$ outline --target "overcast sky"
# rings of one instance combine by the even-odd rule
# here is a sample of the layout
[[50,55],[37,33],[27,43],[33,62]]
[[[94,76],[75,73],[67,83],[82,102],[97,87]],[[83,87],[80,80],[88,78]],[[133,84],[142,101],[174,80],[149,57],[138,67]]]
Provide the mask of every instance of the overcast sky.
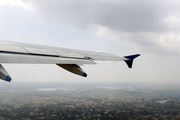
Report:
[[52,46],[70,48],[84,50],[110,53],[122,56],[138,53],[142,55],[134,61],[134,65],[132,69],[128,69],[124,62],[97,62],[99,65],[85,65],[81,67],[87,72],[88,76],[87,78],[83,78],[63,70],[63,69],[55,65],[38,65],[2,64],[16,83],[21,81],[28,82],[30,81],[35,82],[40,82],[44,81],[51,82],[71,82],[69,81],[78,82],[119,82],[180,82],[180,61],[179,63],[180,55],[180,0],[98,0],[20,0],[0,0],[0,39],[14,41]]

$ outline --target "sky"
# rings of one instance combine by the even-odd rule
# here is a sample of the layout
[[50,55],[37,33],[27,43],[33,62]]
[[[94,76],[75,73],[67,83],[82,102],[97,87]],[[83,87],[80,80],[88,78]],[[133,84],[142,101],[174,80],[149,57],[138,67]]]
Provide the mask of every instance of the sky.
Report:
[[180,82],[180,76],[179,72],[180,68],[180,6],[180,1],[178,0],[130,0],[66,0],[62,1],[58,0],[0,0],[0,40],[6,40],[44,45],[67,48],[100,52],[104,52],[122,56],[124,56],[138,53],[142,55],[136,59],[135,59],[132,70],[128,68],[125,62],[113,62],[97,61],[98,65],[85,65],[81,67],[89,76],[85,78],[75,75],[64,70],[56,65],[51,64],[46,65],[30,64],[2,64],[6,69],[12,78],[14,82],[168,82]]

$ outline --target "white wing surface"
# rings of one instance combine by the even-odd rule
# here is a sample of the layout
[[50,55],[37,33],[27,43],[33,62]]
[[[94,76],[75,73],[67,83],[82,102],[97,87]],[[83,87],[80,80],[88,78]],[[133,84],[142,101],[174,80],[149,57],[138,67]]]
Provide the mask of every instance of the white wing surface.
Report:
[[103,61],[122,61],[122,60],[126,62],[129,68],[133,67],[132,66],[133,59],[139,56],[140,54],[133,55],[122,57],[117,56],[112,54],[96,52],[85,51],[79,50],[70,49],[53,47],[38,45],[15,42],[7,41],[0,40],[0,78],[6,81],[11,81],[11,78],[7,72],[3,67],[1,63],[12,63],[39,64],[56,64],[64,69],[76,74],[79,75],[86,77],[87,75],[79,66],[79,65],[88,64],[97,64],[93,61],[99,60]]

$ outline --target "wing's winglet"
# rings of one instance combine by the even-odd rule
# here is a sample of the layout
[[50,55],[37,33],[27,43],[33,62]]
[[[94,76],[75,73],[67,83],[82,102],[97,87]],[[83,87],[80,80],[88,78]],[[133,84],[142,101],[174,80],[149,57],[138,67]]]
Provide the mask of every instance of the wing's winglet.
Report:
[[136,57],[140,56],[140,54],[136,54],[134,55],[124,56],[123,59],[125,61],[129,68],[132,68],[133,62],[133,61]]

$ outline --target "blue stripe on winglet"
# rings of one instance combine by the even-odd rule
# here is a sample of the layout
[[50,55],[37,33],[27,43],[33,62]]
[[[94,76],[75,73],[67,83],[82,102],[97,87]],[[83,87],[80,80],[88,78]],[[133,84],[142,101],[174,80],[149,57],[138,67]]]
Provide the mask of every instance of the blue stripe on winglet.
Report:
[[7,77],[6,75],[5,81],[11,82],[9,81],[11,81],[11,77],[8,75]]

